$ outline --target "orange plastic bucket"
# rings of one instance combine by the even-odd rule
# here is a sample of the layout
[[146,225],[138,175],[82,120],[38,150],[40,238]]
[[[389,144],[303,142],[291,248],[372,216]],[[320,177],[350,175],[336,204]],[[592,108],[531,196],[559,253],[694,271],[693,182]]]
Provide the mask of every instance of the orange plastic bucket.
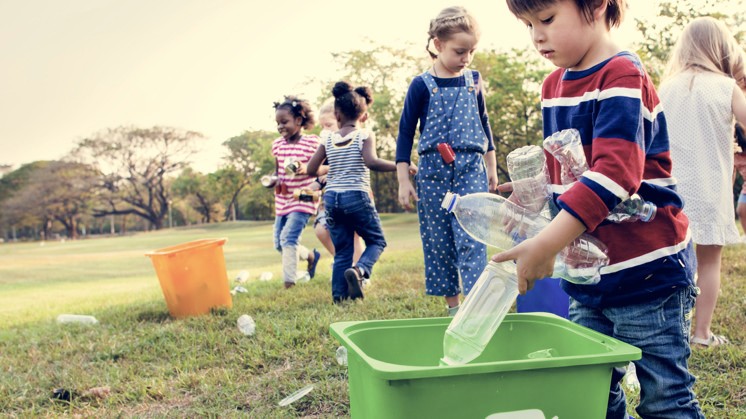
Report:
[[232,308],[232,303],[222,247],[227,238],[219,239],[202,239],[160,249],[147,253],[153,264],[163,292],[169,312],[174,318],[180,318],[208,313],[212,308],[219,307]]

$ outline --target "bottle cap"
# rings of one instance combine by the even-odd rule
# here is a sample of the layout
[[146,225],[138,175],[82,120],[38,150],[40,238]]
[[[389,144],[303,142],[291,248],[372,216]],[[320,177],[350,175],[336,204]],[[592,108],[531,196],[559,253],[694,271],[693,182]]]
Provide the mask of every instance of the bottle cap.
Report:
[[657,206],[650,202],[646,202],[643,206],[640,212],[639,217],[642,222],[649,222],[654,218],[657,211]]
[[442,208],[446,209],[448,212],[452,212],[454,208],[459,197],[458,195],[451,192],[446,192],[446,193],[443,200],[441,204]]

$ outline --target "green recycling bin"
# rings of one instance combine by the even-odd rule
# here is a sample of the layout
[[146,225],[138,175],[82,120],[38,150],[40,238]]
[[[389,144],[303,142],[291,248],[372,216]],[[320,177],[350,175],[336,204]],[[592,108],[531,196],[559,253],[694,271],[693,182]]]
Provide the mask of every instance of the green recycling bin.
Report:
[[436,318],[343,322],[330,324],[330,333],[347,349],[350,413],[353,418],[480,418],[499,419],[518,418],[527,419],[552,418],[595,419],[605,417],[612,368],[626,366],[630,361],[640,359],[641,351],[635,347],[548,313],[511,314],[507,315],[483,353],[471,363],[460,366],[438,366],[443,353],[443,337],[451,318]]

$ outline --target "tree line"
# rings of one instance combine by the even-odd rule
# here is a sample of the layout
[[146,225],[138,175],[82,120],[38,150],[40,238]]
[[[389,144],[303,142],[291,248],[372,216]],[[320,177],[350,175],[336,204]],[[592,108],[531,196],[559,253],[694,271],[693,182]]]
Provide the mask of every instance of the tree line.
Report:
[[[212,173],[200,173],[191,167],[205,138],[201,133],[178,128],[157,126],[148,128],[121,126],[102,130],[81,140],[64,159],[57,161],[38,161],[26,164],[0,178],[0,238],[7,240],[24,239],[75,238],[82,234],[108,234],[232,220],[268,220],[273,218],[273,193],[261,186],[260,177],[275,170],[270,150],[272,141],[279,135],[273,131],[246,131],[224,141],[226,156],[221,167]],[[532,51],[515,49],[508,51],[487,50],[477,53],[471,67],[481,72],[487,93],[486,102],[496,148],[498,174],[502,183],[508,179],[505,157],[512,150],[525,145],[538,144],[543,140],[539,90],[542,80],[553,68]],[[378,155],[393,160],[399,119],[407,87],[413,77],[431,64],[422,54],[413,55],[411,49],[370,44],[370,48],[336,53],[334,58],[343,70],[343,78],[354,84],[370,86],[375,97],[367,127],[376,131]],[[744,13],[721,13],[717,10],[742,10],[743,0],[726,3],[707,1],[660,2],[656,19],[635,21],[643,39],[636,48],[655,81],[660,79],[670,49],[683,26],[694,17],[711,15],[725,20],[739,39],[743,39]],[[372,172],[371,181],[378,212],[402,212],[397,201],[398,184],[393,174]],[[316,102],[318,106],[328,97],[334,80],[326,80]]]

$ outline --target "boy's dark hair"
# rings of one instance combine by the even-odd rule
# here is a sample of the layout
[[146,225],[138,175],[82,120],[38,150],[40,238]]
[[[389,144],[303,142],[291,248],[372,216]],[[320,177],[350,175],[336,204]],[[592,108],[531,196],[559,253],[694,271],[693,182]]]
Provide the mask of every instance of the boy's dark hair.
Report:
[[735,138],[738,145],[742,150],[742,152],[746,152],[746,130],[740,123],[736,122],[735,125]]
[[364,86],[360,86],[353,89],[352,85],[345,81],[339,81],[333,86],[332,93],[335,99],[334,103],[335,109],[345,116],[348,120],[355,121],[365,112],[370,104],[373,103],[372,92],[370,88]]
[[280,102],[274,102],[273,106],[275,110],[284,109],[288,110],[293,116],[302,118],[301,126],[305,129],[312,129],[316,123],[314,113],[309,103],[305,100],[293,95],[284,96],[284,101]]
[[[607,3],[606,20],[607,27],[611,28],[619,26],[623,20],[625,11],[627,7],[626,0],[573,0],[581,12],[589,23],[593,21],[593,11],[603,3]],[[557,3],[560,0],[506,0],[509,9],[514,15],[519,17],[522,15],[540,10]]]

